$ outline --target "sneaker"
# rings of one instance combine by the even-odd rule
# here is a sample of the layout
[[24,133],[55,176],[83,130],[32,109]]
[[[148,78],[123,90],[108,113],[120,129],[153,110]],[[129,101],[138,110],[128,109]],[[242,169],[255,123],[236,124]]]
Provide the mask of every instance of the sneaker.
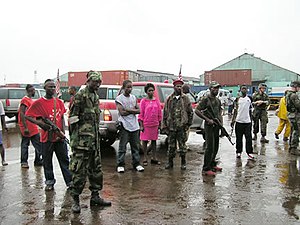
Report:
[[139,172],[143,172],[144,170],[144,169],[141,165],[137,165],[139,166],[136,166],[136,170]]
[[2,161],[2,166],[7,166],[9,164],[5,161]]
[[118,166],[117,168],[117,172],[120,173],[124,173],[125,172],[125,168],[122,166]]
[[284,137],[283,140],[285,142],[287,142],[289,140],[288,137]]
[[23,168],[29,168],[29,167],[28,163],[22,163],[21,166]]
[[277,133],[275,133],[275,138],[278,139],[279,139],[279,137]]
[[255,160],[256,158],[251,154],[246,154],[248,155],[248,159],[251,160]]
[[54,190],[54,186],[52,185],[46,185],[45,190],[46,191],[53,191]]
[[236,153],[236,158],[241,158],[241,153]]
[[216,172],[221,172],[222,170],[222,168],[221,167],[216,166],[212,168],[214,169],[213,170]]
[[208,176],[214,176],[217,174],[211,170],[207,171],[203,171],[202,174]]

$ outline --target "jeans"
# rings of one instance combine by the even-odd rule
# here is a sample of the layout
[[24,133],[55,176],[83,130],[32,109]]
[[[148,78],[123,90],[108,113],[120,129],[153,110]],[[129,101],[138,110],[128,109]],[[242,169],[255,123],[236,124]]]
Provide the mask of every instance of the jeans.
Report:
[[69,159],[67,146],[65,142],[51,142],[47,141],[49,142],[42,143],[42,150],[43,162],[44,174],[46,179],[45,184],[48,185],[54,185],[56,181],[54,177],[53,168],[53,164],[52,162],[53,156],[54,151],[55,153],[58,161],[63,175],[64,180],[67,186],[69,186],[72,179],[72,176],[70,171],[69,170]]
[[121,128],[120,133],[120,137],[119,148],[117,158],[117,166],[125,166],[125,162],[126,146],[128,142],[130,143],[132,159],[132,163],[133,167],[140,165],[139,145],[139,140],[140,142],[139,135],[139,130],[131,132],[126,130],[123,128]]
[[35,157],[34,164],[37,164],[42,162],[42,156],[41,149],[40,136],[41,135],[37,134],[30,137],[28,137],[22,136],[21,147],[21,163],[23,164],[28,163],[28,150],[30,142],[30,140],[35,149]]

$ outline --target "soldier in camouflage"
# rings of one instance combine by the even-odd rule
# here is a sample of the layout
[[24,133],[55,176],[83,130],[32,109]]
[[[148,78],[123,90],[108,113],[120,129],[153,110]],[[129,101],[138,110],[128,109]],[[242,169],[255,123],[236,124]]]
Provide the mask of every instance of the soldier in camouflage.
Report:
[[165,168],[168,169],[173,168],[173,159],[175,158],[177,142],[179,146],[179,152],[181,159],[181,169],[184,170],[186,169],[186,154],[187,150],[185,144],[187,140],[187,132],[192,123],[193,115],[193,111],[190,100],[187,95],[183,94],[181,91],[182,85],[185,83],[181,80],[177,80],[173,82],[174,88],[174,93],[169,96],[166,101],[163,112],[163,119],[162,130],[168,134],[168,162]]
[[289,145],[289,152],[294,155],[300,155],[300,153],[298,149],[297,148],[299,143],[300,121],[300,100],[298,94],[297,96],[297,92],[299,92],[300,88],[300,81],[295,81],[291,83],[291,86],[292,90],[287,92],[286,97],[286,103],[288,114],[288,118],[291,124],[291,133]]
[[100,206],[110,206],[111,202],[106,201],[99,197],[99,192],[102,188],[103,184],[103,177],[101,165],[100,147],[99,124],[100,115],[99,102],[99,98],[96,92],[101,84],[102,80],[102,74],[94,71],[89,71],[87,75],[88,78],[86,87],[80,91],[75,95],[73,104],[70,110],[69,122],[71,131],[71,141],[70,145],[73,153],[71,158],[70,169],[72,173],[72,184],[70,190],[74,201],[72,207],[72,211],[79,214],[81,210],[79,200],[79,196],[83,191],[86,181],[86,177],[88,176],[90,185],[89,189],[92,191],[90,202],[91,206],[99,205]]
[[254,135],[253,140],[257,140],[257,134],[259,131],[259,123],[260,121],[261,129],[261,134],[262,136],[260,141],[263,143],[267,143],[270,141],[264,137],[267,135],[267,129],[268,117],[267,108],[269,104],[269,98],[267,94],[265,92],[267,85],[264,83],[260,83],[258,88],[259,88],[258,92],[253,93],[253,104],[254,108],[253,115],[253,131]]

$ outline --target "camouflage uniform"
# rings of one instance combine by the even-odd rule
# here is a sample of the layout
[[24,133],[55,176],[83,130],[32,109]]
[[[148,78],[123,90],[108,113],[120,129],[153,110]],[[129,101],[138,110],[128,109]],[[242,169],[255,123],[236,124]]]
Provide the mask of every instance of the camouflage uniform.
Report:
[[257,92],[253,94],[253,102],[259,101],[260,100],[265,101],[268,103],[263,103],[260,105],[258,105],[254,104],[253,119],[253,132],[256,138],[256,135],[259,131],[259,120],[261,123],[261,133],[262,137],[265,137],[267,133],[267,128],[268,118],[267,107],[269,104],[269,98],[267,94],[265,93],[263,93]]
[[299,144],[300,120],[300,100],[296,92],[294,91],[288,91],[286,95],[286,102],[288,114],[288,118],[291,124],[291,135],[289,145],[289,151],[293,154],[299,155],[299,150],[297,150],[298,144]]
[[103,178],[101,165],[100,146],[99,121],[100,117],[99,98],[96,92],[91,92],[87,86],[76,94],[74,98],[74,102],[72,107],[70,110],[70,117],[69,119],[72,130],[70,147],[72,147],[72,153],[70,167],[73,177],[73,185],[71,188],[71,195],[79,195],[82,193],[86,180],[86,176],[88,176],[90,185],[89,189],[93,192],[96,192],[102,189],[103,182]]
[[192,123],[193,115],[193,111],[190,100],[187,95],[183,94],[177,99],[174,93],[167,98],[164,109],[163,114],[163,128],[166,128],[168,131],[168,160],[173,162],[173,158],[175,158],[176,153],[177,141],[179,146],[179,153],[185,165],[185,156],[187,149],[185,144],[187,140],[187,131]]

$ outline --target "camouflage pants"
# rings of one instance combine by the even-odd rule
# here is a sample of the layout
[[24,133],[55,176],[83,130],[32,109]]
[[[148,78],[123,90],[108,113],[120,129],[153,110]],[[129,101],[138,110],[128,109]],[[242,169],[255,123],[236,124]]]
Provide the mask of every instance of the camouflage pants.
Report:
[[289,147],[290,151],[292,149],[297,149],[299,142],[299,135],[300,129],[299,131],[300,125],[300,119],[298,119],[292,118],[294,119],[290,119],[291,127],[291,133],[290,138]]
[[253,113],[253,133],[256,134],[259,132],[259,122],[261,126],[261,134],[262,136],[266,136],[267,132],[268,114],[266,110],[254,110]]
[[87,175],[89,180],[90,185],[89,189],[92,191],[98,191],[102,189],[103,183],[103,177],[101,165],[101,159],[100,152],[97,152],[97,150],[89,151],[85,151],[73,149],[73,153],[71,157],[70,170],[72,173],[72,178],[71,195],[80,195],[84,188],[86,181]]
[[186,130],[182,128],[183,129],[181,129],[174,131],[169,131],[168,138],[168,158],[171,159],[175,158],[176,154],[177,144],[178,142],[179,148],[178,153],[179,151],[180,156],[184,156],[186,154],[187,150],[186,144],[187,138],[187,130]]

